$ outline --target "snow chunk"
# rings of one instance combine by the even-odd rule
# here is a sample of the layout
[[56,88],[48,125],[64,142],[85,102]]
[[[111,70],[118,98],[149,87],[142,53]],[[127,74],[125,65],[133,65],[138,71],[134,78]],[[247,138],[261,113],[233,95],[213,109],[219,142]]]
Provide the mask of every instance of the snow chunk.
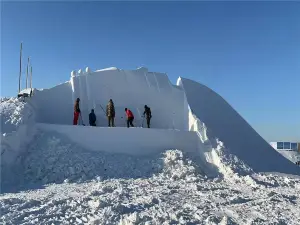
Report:
[[108,68],[101,69],[99,70],[94,71],[96,72],[106,71],[113,70],[118,70],[118,68],[116,67],[110,67]]

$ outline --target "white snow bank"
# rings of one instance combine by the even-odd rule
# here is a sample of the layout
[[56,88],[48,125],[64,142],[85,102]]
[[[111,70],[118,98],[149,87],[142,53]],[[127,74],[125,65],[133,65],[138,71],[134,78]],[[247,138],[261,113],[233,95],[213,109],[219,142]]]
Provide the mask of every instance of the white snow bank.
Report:
[[[236,156],[255,171],[258,172],[276,172],[299,175],[300,173],[300,168],[295,165],[275,151],[227,102],[219,95],[207,87],[194,81],[180,77],[176,83],[183,88],[185,92],[189,106],[193,114],[201,121],[205,124],[208,129],[207,135],[210,141],[218,139],[223,143],[230,153]],[[211,144],[213,148],[217,148],[217,141]]]
[[106,151],[112,153],[120,153],[144,155],[151,154],[155,152],[160,152],[167,149],[180,149],[189,152],[198,152],[198,138],[195,132],[172,130],[153,129],[141,128],[124,128],[120,127],[108,128],[101,127],[79,126],[62,125],[42,124],[37,124],[38,128],[46,132],[50,131],[59,133],[67,137],[75,143],[87,149],[95,151]]

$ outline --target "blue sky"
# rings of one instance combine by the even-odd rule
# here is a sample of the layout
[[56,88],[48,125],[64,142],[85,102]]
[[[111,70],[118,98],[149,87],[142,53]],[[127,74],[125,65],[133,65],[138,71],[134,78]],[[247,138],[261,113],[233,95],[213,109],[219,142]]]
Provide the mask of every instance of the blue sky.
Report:
[[144,65],[152,71],[167,72],[173,84],[179,76],[190,78],[207,85],[221,95],[267,140],[300,140],[300,2],[128,2],[57,2],[47,3],[39,1],[35,2],[1,2],[1,96],[15,96],[18,90],[19,58],[20,41],[23,41],[23,70],[25,71],[27,56],[31,56],[33,68],[33,86],[40,88],[50,87],[69,79],[71,71],[89,66],[92,70],[113,66],[125,69],[134,69],[139,66]]

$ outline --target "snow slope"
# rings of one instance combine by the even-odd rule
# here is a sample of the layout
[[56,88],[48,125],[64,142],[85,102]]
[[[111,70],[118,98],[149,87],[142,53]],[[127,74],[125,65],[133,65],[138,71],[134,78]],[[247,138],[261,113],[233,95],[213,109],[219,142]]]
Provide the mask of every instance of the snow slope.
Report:
[[208,129],[207,131],[208,139],[213,140],[216,138],[223,142],[226,148],[229,152],[237,157],[257,172],[277,172],[291,174],[300,175],[300,169],[288,160],[283,157],[270,146],[245,120],[219,95],[207,87],[194,81],[184,78],[179,78],[177,82],[178,85],[184,88],[188,103],[192,112],[199,120],[205,124]]

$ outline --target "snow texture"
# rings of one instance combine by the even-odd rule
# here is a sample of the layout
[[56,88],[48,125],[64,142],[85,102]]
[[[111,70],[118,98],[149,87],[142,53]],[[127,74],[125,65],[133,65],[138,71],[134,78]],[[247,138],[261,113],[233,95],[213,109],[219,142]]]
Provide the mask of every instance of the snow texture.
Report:
[[1,129],[1,166],[4,164],[9,164],[13,162],[20,153],[21,151],[25,149],[27,144],[30,143],[35,133],[35,128],[34,124],[35,118],[35,114],[34,110],[32,106],[16,98],[11,98],[9,99],[1,99],[0,111]]

